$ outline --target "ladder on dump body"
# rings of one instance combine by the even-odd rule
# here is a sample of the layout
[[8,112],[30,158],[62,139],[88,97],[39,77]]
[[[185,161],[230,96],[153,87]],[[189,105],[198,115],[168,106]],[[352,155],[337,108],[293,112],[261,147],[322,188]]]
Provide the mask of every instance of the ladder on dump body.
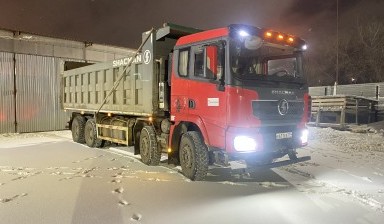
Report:
[[[95,117],[97,133],[98,138],[105,140],[110,141],[121,144],[130,145],[132,140],[129,136],[129,128],[128,123],[126,120],[126,125],[122,126],[118,126],[105,124],[99,124],[97,121],[97,115],[105,104],[110,96],[111,96],[113,92],[118,86],[120,82],[124,76],[124,72],[125,74],[126,70],[128,75],[131,71],[131,65],[134,60],[131,60],[124,68],[119,75],[113,86],[107,95],[102,102],[100,106],[96,112],[94,116]],[[115,130],[124,132],[125,139],[114,138],[111,133],[111,136],[103,136],[101,135],[102,131],[101,130],[102,128],[111,130],[111,131]],[[134,54],[133,58],[137,58],[136,57],[142,49],[144,45],[148,40],[152,34],[154,30],[154,28],[152,28],[148,33],[147,37],[146,38],[139,47]]]

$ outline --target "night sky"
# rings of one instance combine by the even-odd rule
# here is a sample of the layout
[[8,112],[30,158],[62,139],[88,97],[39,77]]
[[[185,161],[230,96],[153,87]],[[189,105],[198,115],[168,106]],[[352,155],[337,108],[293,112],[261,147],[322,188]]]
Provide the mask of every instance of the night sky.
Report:
[[[145,0],[0,0],[0,29],[17,30],[47,36],[112,45],[135,48],[139,46],[141,39],[141,33],[153,27],[160,27],[165,22],[170,22],[182,25],[203,29],[222,27],[234,23],[243,23],[263,27],[269,27],[273,29],[299,35],[306,38],[312,30],[333,32],[335,28],[336,12],[336,0],[206,0],[159,0],[155,1]],[[377,4],[384,0],[339,0],[340,15],[359,9]]]

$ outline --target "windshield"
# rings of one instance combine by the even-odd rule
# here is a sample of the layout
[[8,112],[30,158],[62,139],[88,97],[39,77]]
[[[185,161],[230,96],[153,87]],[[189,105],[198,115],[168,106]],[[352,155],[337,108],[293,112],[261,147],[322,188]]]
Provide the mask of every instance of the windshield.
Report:
[[302,70],[301,54],[295,52],[293,48],[274,44],[263,43],[257,44],[249,44],[257,37],[248,37],[248,39],[236,39],[231,41],[230,48],[230,55],[231,73],[236,77],[240,79],[255,79],[259,78],[266,79],[275,79],[277,78],[283,81],[295,81],[299,80],[303,77]]
[[269,76],[290,76],[295,77],[298,75],[297,66],[297,60],[296,58],[288,57],[289,58],[277,59],[272,59],[268,60],[268,64],[267,71]]

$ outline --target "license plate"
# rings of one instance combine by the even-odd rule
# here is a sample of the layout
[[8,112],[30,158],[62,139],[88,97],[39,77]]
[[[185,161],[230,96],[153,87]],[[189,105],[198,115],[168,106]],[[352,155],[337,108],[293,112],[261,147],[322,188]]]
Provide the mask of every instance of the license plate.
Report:
[[285,139],[292,138],[292,132],[287,132],[283,133],[276,133],[276,139]]

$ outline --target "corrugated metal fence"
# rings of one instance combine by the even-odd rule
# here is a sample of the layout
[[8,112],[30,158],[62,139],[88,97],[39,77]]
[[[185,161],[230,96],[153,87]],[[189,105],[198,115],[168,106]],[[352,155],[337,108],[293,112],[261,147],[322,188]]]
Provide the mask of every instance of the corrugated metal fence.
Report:
[[[372,99],[375,99],[379,101],[376,107],[377,113],[377,120],[379,121],[384,120],[384,81],[379,83],[354,84],[345,85],[341,85],[337,86],[336,91],[337,95],[350,95],[361,96]],[[309,87],[309,94],[312,96],[318,96],[333,95],[334,90],[334,86],[322,86],[318,87]]]
[[[0,53],[0,97],[1,101],[0,118],[0,133],[15,132],[33,132],[40,131],[61,130],[65,128],[67,118],[67,114],[61,110],[60,103],[60,73],[59,71],[62,60],[57,58],[31,55],[6,53]],[[16,97],[13,95],[16,90]]]
[[0,133],[13,132],[15,131],[15,112],[14,89],[14,68],[13,53],[6,53],[0,52]]
[[[352,95],[361,96],[369,98],[384,98],[384,83],[382,82],[380,83],[376,83],[356,84],[342,85],[338,85],[336,89],[336,93],[339,95]],[[313,96],[318,96],[333,95],[334,90],[334,86],[321,86],[319,87],[310,87],[309,90],[309,94]]]

